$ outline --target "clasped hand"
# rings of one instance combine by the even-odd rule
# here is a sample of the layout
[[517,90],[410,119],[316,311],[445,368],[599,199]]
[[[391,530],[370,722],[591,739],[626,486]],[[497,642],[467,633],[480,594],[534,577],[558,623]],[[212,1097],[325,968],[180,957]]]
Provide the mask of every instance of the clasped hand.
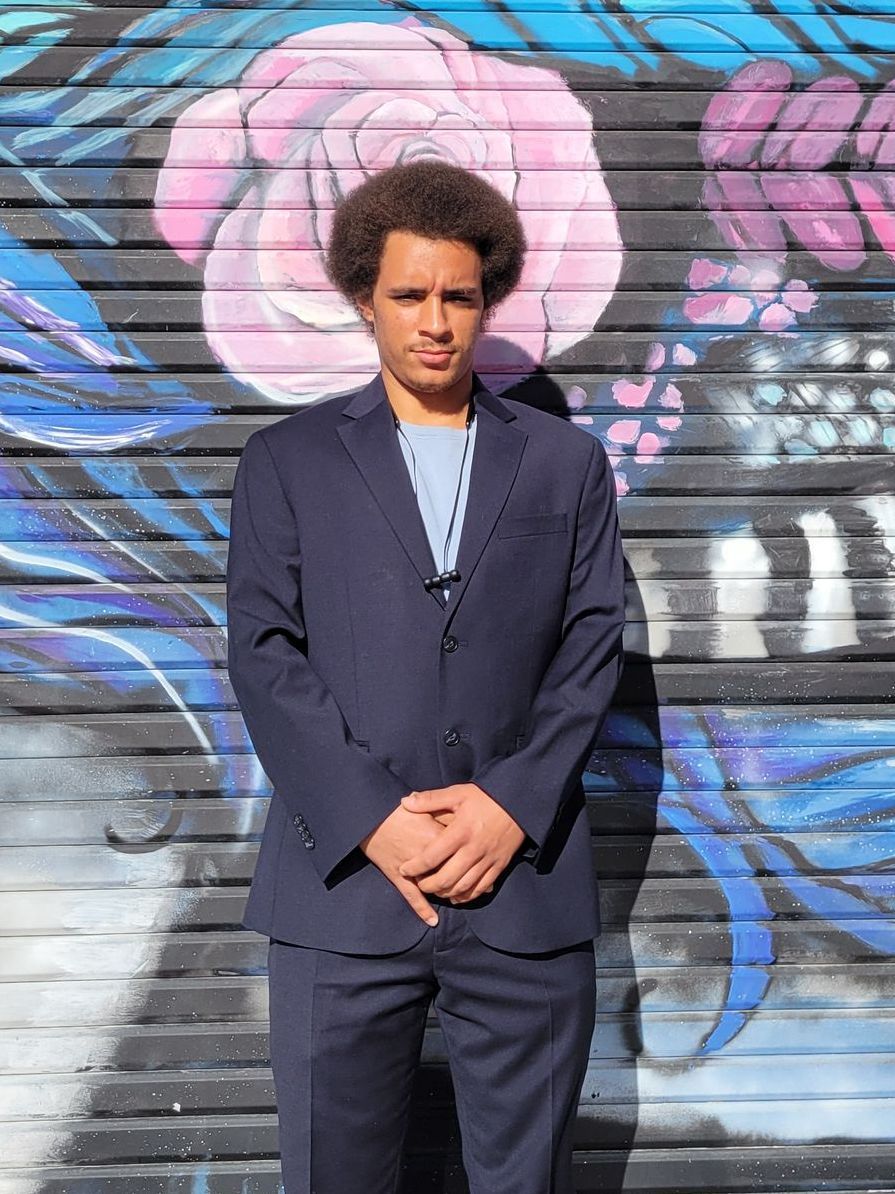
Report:
[[437,924],[437,914],[425,896],[431,893],[460,904],[473,900],[490,890],[526,837],[523,830],[498,802],[473,783],[460,783],[443,788],[411,793],[403,798],[400,805],[360,844],[366,855],[382,870],[421,918],[431,925]]

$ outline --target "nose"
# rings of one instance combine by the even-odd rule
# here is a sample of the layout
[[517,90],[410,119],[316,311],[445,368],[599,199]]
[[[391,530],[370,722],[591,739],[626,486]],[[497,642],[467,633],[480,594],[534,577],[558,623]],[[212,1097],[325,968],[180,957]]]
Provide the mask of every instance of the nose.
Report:
[[445,306],[441,297],[431,293],[421,305],[419,332],[433,340],[442,341],[450,339],[452,334],[446,315]]

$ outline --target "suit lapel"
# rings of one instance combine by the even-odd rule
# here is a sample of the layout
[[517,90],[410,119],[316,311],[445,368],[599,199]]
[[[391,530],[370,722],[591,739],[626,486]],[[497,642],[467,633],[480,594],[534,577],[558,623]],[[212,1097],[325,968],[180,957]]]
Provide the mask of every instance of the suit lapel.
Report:
[[[422,581],[438,572],[395,429],[393,417],[381,374],[351,399],[342,412],[349,419],[337,429],[344,444]],[[434,603],[449,624],[464,594],[516,476],[527,434],[513,425],[516,418],[510,407],[486,389],[474,374],[473,391],[476,408],[476,434],[466,507],[456,563],[462,579],[452,585],[447,607],[439,588],[428,590]]]
[[466,507],[456,562],[461,580],[452,584],[447,606],[446,627],[450,623],[467,590],[469,583],[498,517],[505,504],[518,471],[527,434],[514,424],[516,417],[509,407],[483,387],[476,377],[474,391],[476,406],[476,435]]
[[[437,572],[423,522],[397,436],[392,413],[381,377],[377,377],[352,399],[342,412],[351,418],[338,427],[340,437],[422,581]],[[435,603],[444,608],[440,592],[431,591]]]

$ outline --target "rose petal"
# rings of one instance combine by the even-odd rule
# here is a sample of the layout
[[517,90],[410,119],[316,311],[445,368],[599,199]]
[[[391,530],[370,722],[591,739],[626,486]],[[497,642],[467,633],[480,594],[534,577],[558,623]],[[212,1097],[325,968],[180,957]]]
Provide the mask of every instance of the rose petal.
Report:
[[287,164],[294,166],[300,158],[299,148],[308,137],[316,136],[316,130],[327,125],[334,115],[339,113],[344,103],[343,95],[317,91],[281,87],[249,105],[246,114],[251,152],[255,159],[276,166]]
[[636,447],[637,458],[644,457],[649,457],[658,454],[663,446],[663,441],[654,432],[646,432],[638,439]]
[[[451,86],[453,80],[444,62],[442,53],[423,32],[424,26],[410,27],[404,22],[389,24],[360,21],[326,27],[326,39],[331,49],[320,48],[320,31],[310,30],[287,38],[277,46],[258,55],[246,69],[242,82],[245,87],[274,87],[310,63],[318,72],[317,81],[331,80],[334,86],[343,86],[354,75],[368,86],[382,84],[393,87],[397,77],[404,83],[418,82],[430,86]],[[452,43],[468,51],[464,43],[448,34]]]
[[[313,147],[309,167],[331,171],[336,178],[345,172],[363,171],[363,161],[357,139],[363,130],[358,131],[339,128],[325,128],[320,131]],[[399,133],[386,134],[393,137],[404,135]],[[395,164],[393,159],[389,164]]]
[[311,209],[283,209],[267,207],[261,213],[258,225],[258,240],[255,247],[261,257],[270,250],[288,249],[299,250],[313,250],[320,247],[316,231],[315,221],[316,213]]
[[[209,345],[231,374],[276,401],[309,401],[362,384],[363,375],[376,373],[379,365],[375,342],[364,333],[298,331],[297,327],[279,328],[269,321],[266,326],[219,333],[213,330],[207,332]],[[267,319],[269,313],[263,302],[263,292],[256,292],[259,300],[256,305],[258,324]],[[347,387],[344,372],[333,377],[331,370],[335,360],[342,371],[349,371]],[[277,373],[283,374],[288,380],[270,377]]]
[[778,289],[781,278],[781,271],[777,268],[762,264],[756,266],[752,272],[750,281],[752,286],[757,290],[765,290],[774,292]]
[[545,321],[542,298],[539,293],[519,289],[513,292],[496,310],[489,322],[489,329],[494,333],[509,333],[517,331],[543,331]]
[[791,326],[796,323],[796,317],[793,311],[781,301],[765,307],[761,312],[759,318],[759,326],[762,330],[771,331],[779,331]]
[[[203,261],[214,239],[215,232],[226,213],[226,204],[247,177],[246,140],[240,117],[237,91],[223,88],[201,98],[187,109],[172,131],[164,163],[158,174],[154,200],[154,221],[161,235],[184,261],[194,265]],[[192,164],[196,149],[196,123],[201,127],[203,169],[198,169]]]
[[611,424],[607,431],[608,438],[614,443],[619,445],[632,444],[636,441],[641,429],[641,420],[618,420]]
[[324,328],[331,331],[340,331],[347,330],[358,331],[364,329],[364,323],[354,306],[335,292],[291,290],[293,291],[268,292],[279,309],[290,314],[300,323],[310,327]]
[[745,324],[755,311],[751,297],[734,293],[714,292],[707,292],[684,299],[683,313],[692,323],[722,326],[735,326]]
[[234,289],[246,285],[258,285],[260,281],[258,272],[257,227],[260,216],[256,195],[251,197],[249,203],[228,213],[221,225],[214,246],[206,261],[204,280],[206,290]]
[[727,277],[730,267],[721,262],[706,258],[696,258],[692,263],[686,280],[689,288],[693,290],[701,290],[720,283]]
[[[329,372],[333,358],[333,336],[301,331],[293,312],[275,302],[272,294],[262,287],[260,275],[252,269],[264,256],[257,253],[262,212],[241,210],[229,214],[220,238],[228,244],[226,251],[212,252],[210,259],[217,281],[228,283],[228,289],[206,288],[203,298],[203,311],[209,347],[231,374],[274,401],[310,401],[331,393],[343,392],[357,384],[357,373],[334,375]],[[360,372],[377,370],[376,346],[362,333],[340,336],[338,359],[343,369],[353,366]],[[232,247],[241,244],[243,252],[237,256]],[[284,376],[272,376],[279,369]]]
[[[460,92],[474,92],[485,90],[502,92],[505,104],[512,102],[510,97],[521,91],[537,102],[538,95],[545,91],[556,92],[559,99],[572,95],[558,72],[527,65],[521,67],[517,64],[503,63],[487,54],[470,52],[468,45],[444,30],[429,28],[424,35],[443,49],[444,62]],[[471,106],[476,106],[474,100],[466,97]],[[550,102],[552,108],[554,97],[551,93]]]
[[[586,298],[581,298],[581,281],[584,262],[580,251],[557,253],[554,268],[544,301],[550,329],[591,330],[602,314],[616,288],[623,264],[623,248],[615,210],[611,206],[600,210],[602,200],[610,197],[594,150],[591,145],[589,166],[584,173],[585,186],[580,206],[598,210],[592,210],[592,236],[601,238],[601,249],[594,255],[599,267],[587,273],[588,293]],[[574,238],[574,213],[562,213],[570,226],[569,235]]]
[[802,313],[806,313],[813,309],[818,300],[818,295],[810,291],[806,282],[799,279],[794,279],[787,283],[781,296],[786,305],[792,310]]
[[324,255],[322,250],[312,251],[297,251],[289,249],[267,250],[258,258],[258,275],[263,286],[273,290],[288,288],[315,290],[331,290],[332,286],[327,277],[324,266]]
[[681,409],[683,405],[682,394],[680,390],[670,382],[659,396],[659,404],[666,408],[675,409]]
[[644,407],[655,383],[655,378],[648,378],[639,384],[631,382],[627,379],[619,379],[612,384],[612,394],[615,401],[621,406],[629,408],[639,408]]

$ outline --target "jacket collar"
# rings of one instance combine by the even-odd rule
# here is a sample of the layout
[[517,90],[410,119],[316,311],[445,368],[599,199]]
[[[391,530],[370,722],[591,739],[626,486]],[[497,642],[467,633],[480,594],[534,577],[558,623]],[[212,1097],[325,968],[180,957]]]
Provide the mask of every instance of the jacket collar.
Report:
[[[422,581],[438,573],[395,429],[393,416],[381,373],[349,400],[341,414],[348,417],[338,426],[338,434]],[[473,397],[476,413],[476,434],[466,508],[456,562],[462,580],[453,583],[447,607],[439,588],[427,591],[448,626],[463,597],[486,544],[508,496],[519,467],[527,433],[516,425],[516,416],[512,409],[486,388],[477,374],[473,374]]]
[[[381,371],[365,386],[352,397],[343,409],[342,414],[352,418],[360,418],[367,414],[380,403],[389,406]],[[472,373],[472,393],[477,409],[483,407],[495,416],[505,422],[515,420],[517,416],[502,400],[486,388],[477,373]]]

